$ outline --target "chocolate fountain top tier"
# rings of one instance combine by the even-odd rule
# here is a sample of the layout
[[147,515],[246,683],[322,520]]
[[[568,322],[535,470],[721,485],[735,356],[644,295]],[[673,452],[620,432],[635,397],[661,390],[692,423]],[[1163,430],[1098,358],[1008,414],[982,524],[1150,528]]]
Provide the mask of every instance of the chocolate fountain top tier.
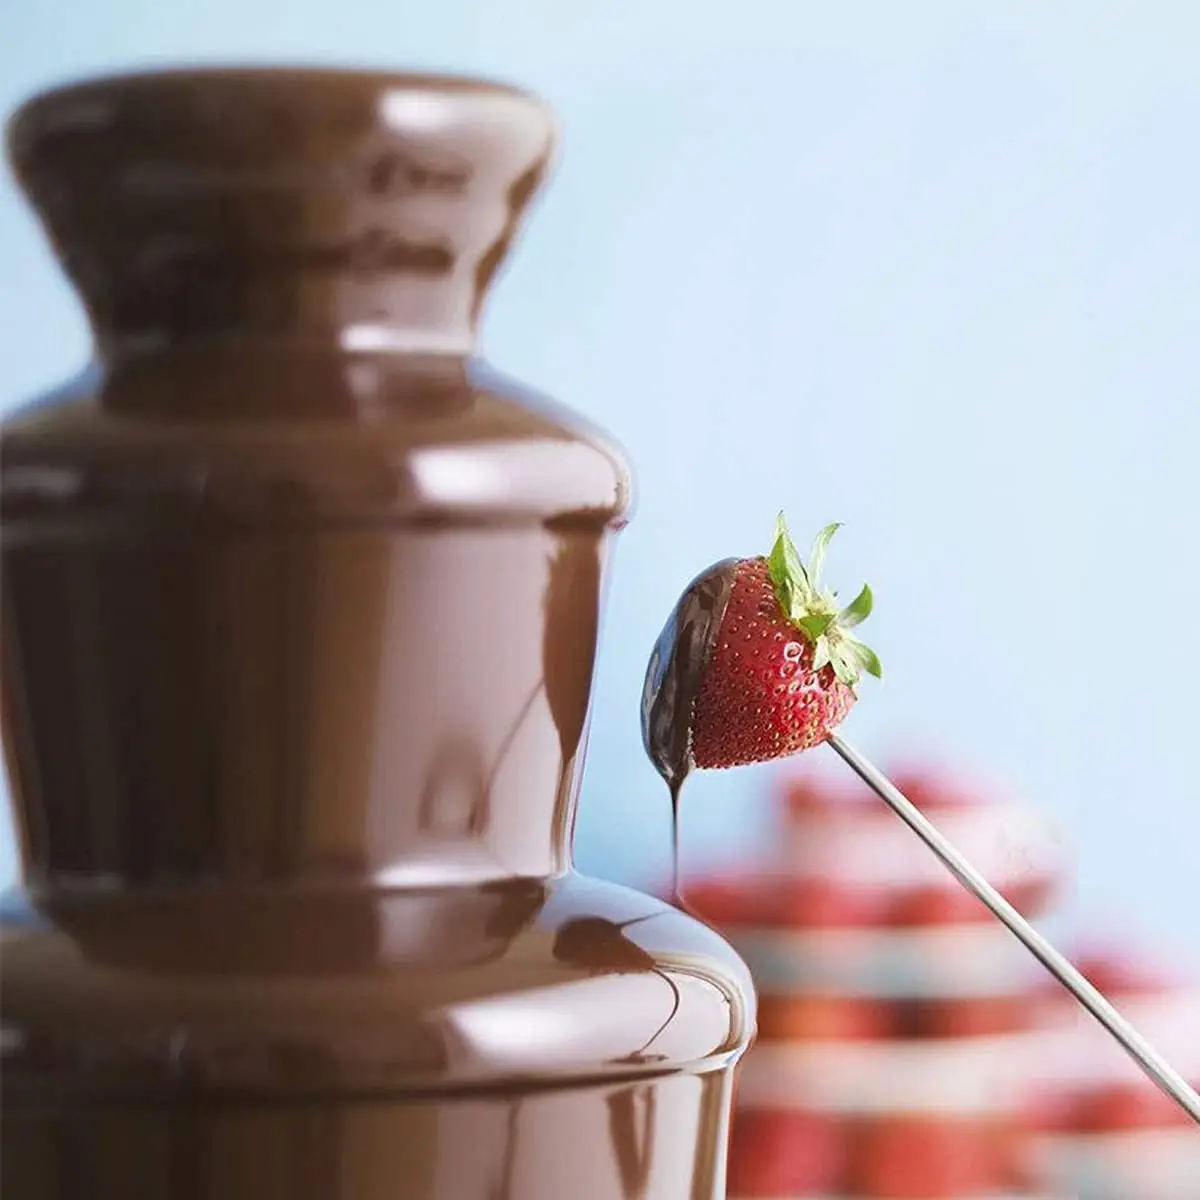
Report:
[[540,101],[507,86],[449,77],[304,70],[185,70],[115,77],[50,91],[24,105],[9,127],[10,157],[85,304],[106,355],[189,338],[258,332],[320,340],[335,338],[347,349],[468,349],[482,299],[548,166],[554,143],[553,119]]
[[102,887],[331,882],[399,886],[556,873],[565,866],[585,737],[608,534],[625,520],[630,480],[621,452],[572,413],[499,376],[469,355],[477,308],[550,155],[551,120],[537,102],[508,88],[435,78],[280,71],[213,71],[120,78],[66,89],[30,102],[11,126],[13,160],[91,312],[102,354],[98,369],[6,420],[0,445],[5,739],[27,882],[41,898]]

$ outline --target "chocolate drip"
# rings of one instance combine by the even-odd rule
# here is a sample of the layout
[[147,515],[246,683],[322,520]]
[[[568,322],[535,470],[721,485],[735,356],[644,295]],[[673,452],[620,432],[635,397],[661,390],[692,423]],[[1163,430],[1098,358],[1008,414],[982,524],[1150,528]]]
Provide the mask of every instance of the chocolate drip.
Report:
[[694,765],[691,742],[693,713],[700,683],[734,583],[738,559],[721,560],[695,578],[681,596],[653,648],[646,673],[642,702],[642,731],[645,750],[675,796]]
[[695,704],[714,641],[731,594],[739,560],[732,558],[719,561],[696,577],[680,597],[652,650],[646,673],[641,710],[644,748],[670,790],[672,813],[672,898],[679,898],[679,799],[683,784],[693,768],[692,731]]

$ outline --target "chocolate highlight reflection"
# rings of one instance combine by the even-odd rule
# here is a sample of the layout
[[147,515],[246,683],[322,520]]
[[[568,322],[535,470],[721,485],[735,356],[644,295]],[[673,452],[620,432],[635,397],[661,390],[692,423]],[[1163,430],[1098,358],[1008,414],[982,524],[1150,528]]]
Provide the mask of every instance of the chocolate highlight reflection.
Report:
[[9,129],[11,159],[93,321],[97,366],[10,419],[0,442],[4,735],[26,890],[3,924],[3,1195],[25,1200],[147,1196],[189,1200],[702,1198],[722,1196],[732,1070],[754,1030],[753,994],[744,966],[717,934],[661,902],[574,873],[570,842],[586,736],[606,553],[629,508],[629,478],[620,453],[579,418],[497,374],[474,356],[479,307],[551,159],[553,125],[542,105],[516,90],[471,80],[311,71],[170,72],[103,80],[45,94],[24,106]]

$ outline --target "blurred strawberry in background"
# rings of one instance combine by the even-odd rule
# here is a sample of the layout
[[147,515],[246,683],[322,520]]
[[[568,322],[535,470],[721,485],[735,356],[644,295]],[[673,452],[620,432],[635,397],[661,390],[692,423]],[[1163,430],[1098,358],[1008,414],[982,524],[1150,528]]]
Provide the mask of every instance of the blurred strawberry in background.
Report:
[[[1200,1195],[1200,1133],[1186,1115],[1143,1076],[1134,1064],[1060,991],[1044,987],[1040,1014],[1045,1044],[1035,1118],[1039,1131],[1032,1144],[1034,1160],[1056,1187],[1085,1200],[1196,1200]],[[1119,944],[1081,950],[1076,961],[1081,970],[1193,1086],[1200,1081],[1200,983],[1132,944]]]
[[[1034,960],[873,795],[842,777],[791,770],[773,798],[780,819],[770,855],[685,884],[686,903],[723,932],[749,963],[759,990],[759,1037],[741,1069],[729,1168],[730,1200],[1032,1200],[1068,1196],[1082,1200],[1196,1200],[1200,1195],[1200,1137],[1058,986],[1045,979]],[[899,786],[1028,919],[1046,918],[1070,880],[1069,861],[1057,832],[1034,808],[968,776],[911,764],[893,773]],[[1092,977],[1144,1031],[1188,1072],[1200,1077],[1200,990],[1180,990],[1162,974],[1120,958],[1087,958]]]

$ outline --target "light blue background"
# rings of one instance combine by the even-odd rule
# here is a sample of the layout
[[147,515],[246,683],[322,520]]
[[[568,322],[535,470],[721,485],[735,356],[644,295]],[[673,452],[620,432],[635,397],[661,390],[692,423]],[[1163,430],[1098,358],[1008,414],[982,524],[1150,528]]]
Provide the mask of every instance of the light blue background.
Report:
[[[662,869],[667,849],[667,802],[640,750],[635,711],[646,652],[682,583],[715,557],[763,551],[778,506],[805,535],[831,518],[848,522],[830,561],[835,583],[875,585],[880,609],[868,628],[890,671],[847,727],[872,752],[919,748],[1005,777],[1063,823],[1077,858],[1076,914],[1094,930],[1117,925],[1200,955],[1195,895],[1200,868],[1196,775],[1200,576],[1195,560],[1200,372],[1200,20],[1192,3],[977,3],[642,0],[106,0],[9,0],[0,11],[0,103],[7,111],[33,88],[81,73],[153,64],[234,59],[446,68],[510,77],[544,93],[560,112],[566,136],[561,166],[489,311],[484,346],[497,364],[582,408],[621,438],[640,470],[640,513],[621,541],[608,614],[580,836],[585,866],[630,879]],[[7,406],[75,368],[88,351],[81,315],[14,190],[0,193],[0,395]],[[686,844],[692,869],[750,843],[762,830],[763,770],[701,778],[687,797]],[[7,836],[2,876],[15,870]]]

